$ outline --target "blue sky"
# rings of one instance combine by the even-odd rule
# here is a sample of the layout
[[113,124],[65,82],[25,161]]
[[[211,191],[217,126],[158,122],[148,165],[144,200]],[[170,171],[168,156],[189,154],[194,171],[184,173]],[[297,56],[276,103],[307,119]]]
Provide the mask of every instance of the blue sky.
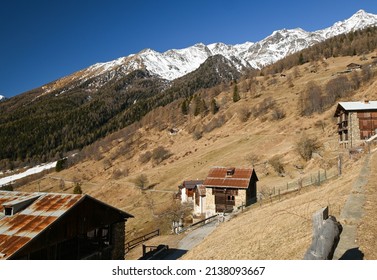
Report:
[[375,0],[359,1],[353,0],[280,1],[222,0],[213,1],[205,0],[176,1],[164,0],[139,0],[135,1],[125,0],[90,0],[0,0],[0,95],[10,97],[43,85],[47,83],[99,62],[105,62],[149,48],[162,52],[171,49],[185,48],[200,42],[207,44],[218,42],[229,44],[243,43],[247,41],[256,42],[270,35],[274,30],[300,27],[308,31],[313,31],[331,26],[336,22],[350,17],[360,9],[377,15],[377,5]]

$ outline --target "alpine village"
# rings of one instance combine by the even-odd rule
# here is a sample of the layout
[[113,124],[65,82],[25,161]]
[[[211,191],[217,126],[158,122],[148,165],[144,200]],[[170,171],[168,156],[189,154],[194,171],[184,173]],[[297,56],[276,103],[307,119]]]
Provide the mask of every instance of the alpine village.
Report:
[[323,30],[309,32],[299,29],[275,31],[260,42],[234,46],[218,43],[207,45],[200,43],[187,48],[159,53],[150,49],[106,63],[98,63],[65,77],[0,102],[0,260],[27,259],[123,259],[130,260],[147,259],[222,260],[377,259],[377,195],[376,188],[377,173],[377,16],[360,10],[351,17]]

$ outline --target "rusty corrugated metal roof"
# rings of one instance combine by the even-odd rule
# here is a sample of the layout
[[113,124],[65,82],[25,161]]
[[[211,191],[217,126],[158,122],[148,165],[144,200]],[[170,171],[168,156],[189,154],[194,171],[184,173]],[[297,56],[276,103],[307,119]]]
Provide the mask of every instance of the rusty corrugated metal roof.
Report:
[[[28,193],[16,192],[0,191],[0,259],[6,259],[40,233],[81,200],[86,195],[68,194],[44,193]],[[15,213],[11,211],[6,215],[6,207],[14,207],[13,211],[17,211]]]
[[219,167],[213,167],[209,172],[209,173],[203,184],[206,187],[215,187],[238,188],[248,188],[251,179],[253,175],[253,169],[245,168],[237,168],[231,167],[233,168]]

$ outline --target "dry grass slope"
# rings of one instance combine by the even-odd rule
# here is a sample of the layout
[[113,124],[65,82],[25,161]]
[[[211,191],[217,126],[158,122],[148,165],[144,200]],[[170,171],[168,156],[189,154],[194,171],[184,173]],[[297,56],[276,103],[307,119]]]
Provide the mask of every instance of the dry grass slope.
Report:
[[[136,217],[127,222],[127,236],[131,239],[160,227],[163,220],[163,213],[169,210],[173,202],[173,192],[178,190],[177,186],[185,179],[204,179],[211,166],[251,166],[250,158],[255,154],[257,159],[255,168],[259,178],[258,188],[259,192],[275,186],[280,186],[322,169],[326,169],[336,166],[336,157],[343,151],[338,148],[335,122],[333,115],[335,106],[322,114],[315,114],[310,117],[299,117],[297,106],[300,94],[305,88],[308,81],[314,81],[323,86],[351,62],[368,63],[356,57],[329,58],[325,63],[320,63],[316,73],[311,73],[308,63],[285,72],[286,77],[274,76],[257,77],[250,87],[251,79],[246,78],[238,82],[241,100],[235,103],[232,100],[232,87],[226,87],[215,98],[221,109],[214,117],[210,114],[205,117],[189,117],[165,124],[161,121],[166,114],[173,120],[175,114],[180,114],[179,103],[156,111],[154,116],[148,116],[156,125],[147,125],[140,128],[132,135],[128,135],[125,130],[117,133],[117,138],[102,142],[98,148],[98,156],[94,156],[58,173],[53,173],[38,180],[27,184],[19,189],[26,191],[72,192],[75,181],[80,181],[84,192],[132,214]],[[345,175],[318,188],[304,190],[298,195],[283,198],[279,203],[256,205],[243,214],[220,226],[215,233],[197,248],[187,254],[184,258],[227,259],[301,259],[311,239],[311,215],[319,208],[329,204],[331,214],[338,215],[348,193],[355,172],[359,167],[359,162],[345,158]],[[317,137],[322,146],[318,157],[307,162],[301,159],[295,150],[295,146],[299,137],[304,134]],[[172,156],[158,164],[151,162],[141,163],[139,159],[141,154],[154,149],[161,145],[171,152]],[[222,126],[203,133],[200,139],[194,140],[193,130],[202,127],[220,114],[227,120]],[[363,86],[353,97],[354,101],[365,98],[376,99],[375,85],[376,82]],[[153,189],[148,191],[142,191],[135,186],[134,179],[144,173]],[[267,161],[278,155],[284,166],[284,178],[276,173]],[[275,109],[284,110],[284,118],[276,117],[272,108],[257,112],[260,105],[267,100],[273,100]],[[244,116],[240,117],[243,111],[241,107],[250,109],[250,117],[245,121]],[[174,126],[180,130],[176,135],[172,135],[165,129]],[[132,139],[132,145],[127,143]],[[221,242],[222,247],[217,246]]]

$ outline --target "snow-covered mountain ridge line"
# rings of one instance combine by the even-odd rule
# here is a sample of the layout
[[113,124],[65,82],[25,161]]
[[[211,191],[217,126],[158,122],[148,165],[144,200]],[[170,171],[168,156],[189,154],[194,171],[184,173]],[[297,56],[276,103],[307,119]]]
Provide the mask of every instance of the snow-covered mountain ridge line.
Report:
[[318,31],[310,32],[304,30],[300,28],[292,29],[285,29],[274,31],[271,35],[256,43],[250,42],[234,45],[229,45],[222,43],[215,43],[207,45],[199,43],[184,49],[172,49],[162,53],[149,49],[143,50],[136,54],[132,54],[126,57],[122,57],[109,62],[95,64],[87,68],[61,79],[50,85],[45,87],[48,92],[59,87],[67,81],[78,81],[81,83],[96,77],[101,77],[99,80],[94,82],[93,87],[101,86],[109,81],[128,74],[137,69],[147,69],[151,74],[170,81],[183,76],[197,69],[208,57],[220,54],[229,60],[239,70],[247,68],[259,69],[265,66],[273,63],[289,55],[309,47],[332,37],[371,26],[377,25],[377,15],[371,14],[364,11],[360,10],[348,19],[337,22],[332,26]]

